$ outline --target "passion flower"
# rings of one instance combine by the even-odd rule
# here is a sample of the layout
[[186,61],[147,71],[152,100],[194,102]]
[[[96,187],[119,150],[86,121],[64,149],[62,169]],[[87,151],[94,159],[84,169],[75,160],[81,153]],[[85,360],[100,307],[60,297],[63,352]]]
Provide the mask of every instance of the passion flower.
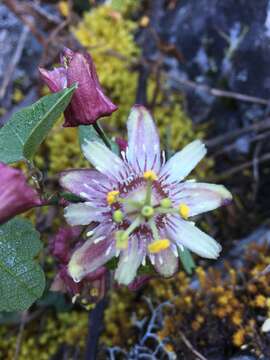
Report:
[[178,254],[184,247],[205,258],[216,259],[222,248],[214,239],[198,229],[190,219],[195,215],[211,210],[229,202],[232,198],[231,194],[224,186],[183,180],[206,154],[206,148],[200,140],[194,141],[166,162],[164,153],[161,153],[158,132],[150,114],[143,106],[133,106],[128,121],[128,145],[121,158],[116,155],[101,143],[85,141],[83,148],[84,155],[97,170],[73,170],[62,173],[61,183],[64,188],[83,198],[86,202],[68,205],[65,209],[66,220],[71,225],[85,225],[95,222],[99,223],[90,238],[72,254],[68,267],[69,275],[78,282],[114,257],[120,256],[115,276],[118,283],[129,285],[135,278],[139,266],[145,264],[147,256],[157,271],[165,277],[172,276],[178,269]]

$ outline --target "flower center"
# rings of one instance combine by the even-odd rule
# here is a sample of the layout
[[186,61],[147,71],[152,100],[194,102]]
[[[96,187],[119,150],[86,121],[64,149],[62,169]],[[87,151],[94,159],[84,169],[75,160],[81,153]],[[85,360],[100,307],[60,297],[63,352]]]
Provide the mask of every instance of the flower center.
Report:
[[127,249],[130,237],[135,231],[141,231],[145,232],[146,228],[152,235],[149,240],[148,249],[150,253],[157,253],[166,249],[171,245],[169,239],[162,239],[159,232],[158,218],[171,214],[178,214],[185,220],[189,217],[190,210],[186,203],[181,203],[175,208],[170,198],[166,197],[164,192],[158,182],[158,177],[153,170],[149,170],[144,173],[142,178],[134,179],[134,183],[138,185],[129,189],[125,188],[118,190],[113,190],[107,193],[107,203],[112,209],[112,219],[117,225],[118,231],[115,232],[116,246],[119,249]]

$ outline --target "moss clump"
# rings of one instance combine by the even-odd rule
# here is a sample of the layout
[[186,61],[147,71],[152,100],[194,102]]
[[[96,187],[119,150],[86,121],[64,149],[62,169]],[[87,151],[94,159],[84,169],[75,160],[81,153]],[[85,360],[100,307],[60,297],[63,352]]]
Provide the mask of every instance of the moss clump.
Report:
[[[23,336],[20,352],[19,360],[35,360],[39,359],[44,360],[49,360],[63,345],[67,348],[69,348],[70,358],[73,358],[72,354],[83,354],[83,350],[85,345],[85,341],[87,334],[87,328],[88,316],[86,312],[71,311],[67,313],[59,313],[56,315],[52,313],[46,315],[26,325]],[[1,359],[9,360],[13,360],[15,352],[18,332],[18,327],[1,326],[0,331],[0,339]]]
[[[158,279],[152,280],[144,291],[144,295],[149,297],[159,304],[168,300],[174,306],[165,308],[164,327],[158,333],[159,338],[168,340],[177,345],[175,351],[182,355],[186,349],[181,339],[180,332],[184,334],[201,353],[207,355],[207,349],[215,350],[225,356],[232,356],[244,346],[258,356],[262,356],[264,351],[270,347],[268,336],[260,331],[262,324],[270,315],[270,275],[263,272],[270,261],[270,246],[265,246],[252,245],[246,250],[242,267],[238,269],[225,262],[223,271],[211,268],[207,272],[201,267],[196,268],[197,282],[193,280],[191,288],[191,281],[183,271],[170,280]],[[131,295],[126,291],[121,290],[113,295],[110,306],[107,311],[106,318],[106,332],[103,340],[109,345],[117,345],[127,348],[136,343],[137,336],[130,320],[133,312],[140,320],[148,313],[143,301]],[[123,307],[118,306],[122,303]]]

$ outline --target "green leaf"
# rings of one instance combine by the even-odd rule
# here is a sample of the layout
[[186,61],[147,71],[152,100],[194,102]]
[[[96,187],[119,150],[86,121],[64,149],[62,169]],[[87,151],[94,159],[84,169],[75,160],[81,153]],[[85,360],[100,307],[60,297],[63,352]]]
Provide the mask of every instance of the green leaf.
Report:
[[72,193],[66,192],[61,192],[59,195],[66,200],[73,203],[77,203],[84,202],[85,200],[78,196]]
[[193,270],[196,266],[193,259],[191,254],[189,250],[185,248],[183,250],[179,248],[178,247],[178,251],[180,259],[185,270],[188,274],[191,274]]
[[31,159],[39,146],[46,137],[57,120],[70,102],[73,93],[76,88],[76,85],[54,94],[45,96],[32,105],[21,110],[15,113],[12,117],[0,130],[0,161],[7,163],[12,163],[20,160]]
[[34,228],[32,224],[27,220],[17,217],[0,226],[0,311],[21,311],[29,308],[34,301],[42,295],[45,287],[45,277],[43,271],[34,258],[40,252],[42,245],[39,239],[39,234]]

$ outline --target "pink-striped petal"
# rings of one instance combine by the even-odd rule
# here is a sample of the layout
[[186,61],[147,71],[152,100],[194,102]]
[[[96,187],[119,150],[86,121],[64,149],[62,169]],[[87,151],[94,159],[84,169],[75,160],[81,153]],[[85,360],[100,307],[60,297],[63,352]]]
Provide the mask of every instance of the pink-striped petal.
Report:
[[85,242],[81,247],[74,252],[72,256],[68,265],[68,271],[70,275],[75,282],[79,282],[86,276],[93,272],[102,266],[114,256],[115,252],[114,239],[110,238],[100,237],[101,238],[90,239]]
[[60,183],[62,187],[71,192],[83,198],[91,201],[98,202],[102,201],[106,198],[106,194],[112,189],[112,185],[108,178],[102,174],[95,170],[81,169],[76,170],[63,171],[60,175]]
[[79,225],[87,225],[91,223],[92,222],[97,222],[102,221],[104,217],[102,214],[102,210],[95,207],[94,207],[92,203],[86,202],[84,203],[80,203],[72,204],[68,205],[65,209],[64,215],[68,224],[72,226]]
[[208,211],[213,210],[221,206],[229,204],[232,200],[232,196],[230,192],[222,185],[204,183],[188,182],[183,183],[185,184],[180,184],[177,188],[177,192],[173,195],[172,199],[176,205],[183,203],[187,205],[190,210],[189,215],[194,216]]
[[153,170],[158,173],[160,169],[160,144],[158,132],[152,117],[149,111],[144,107],[139,105],[135,105],[131,110],[128,120],[127,124],[128,134],[128,141],[127,158],[133,167],[137,172],[143,172],[149,170]]

